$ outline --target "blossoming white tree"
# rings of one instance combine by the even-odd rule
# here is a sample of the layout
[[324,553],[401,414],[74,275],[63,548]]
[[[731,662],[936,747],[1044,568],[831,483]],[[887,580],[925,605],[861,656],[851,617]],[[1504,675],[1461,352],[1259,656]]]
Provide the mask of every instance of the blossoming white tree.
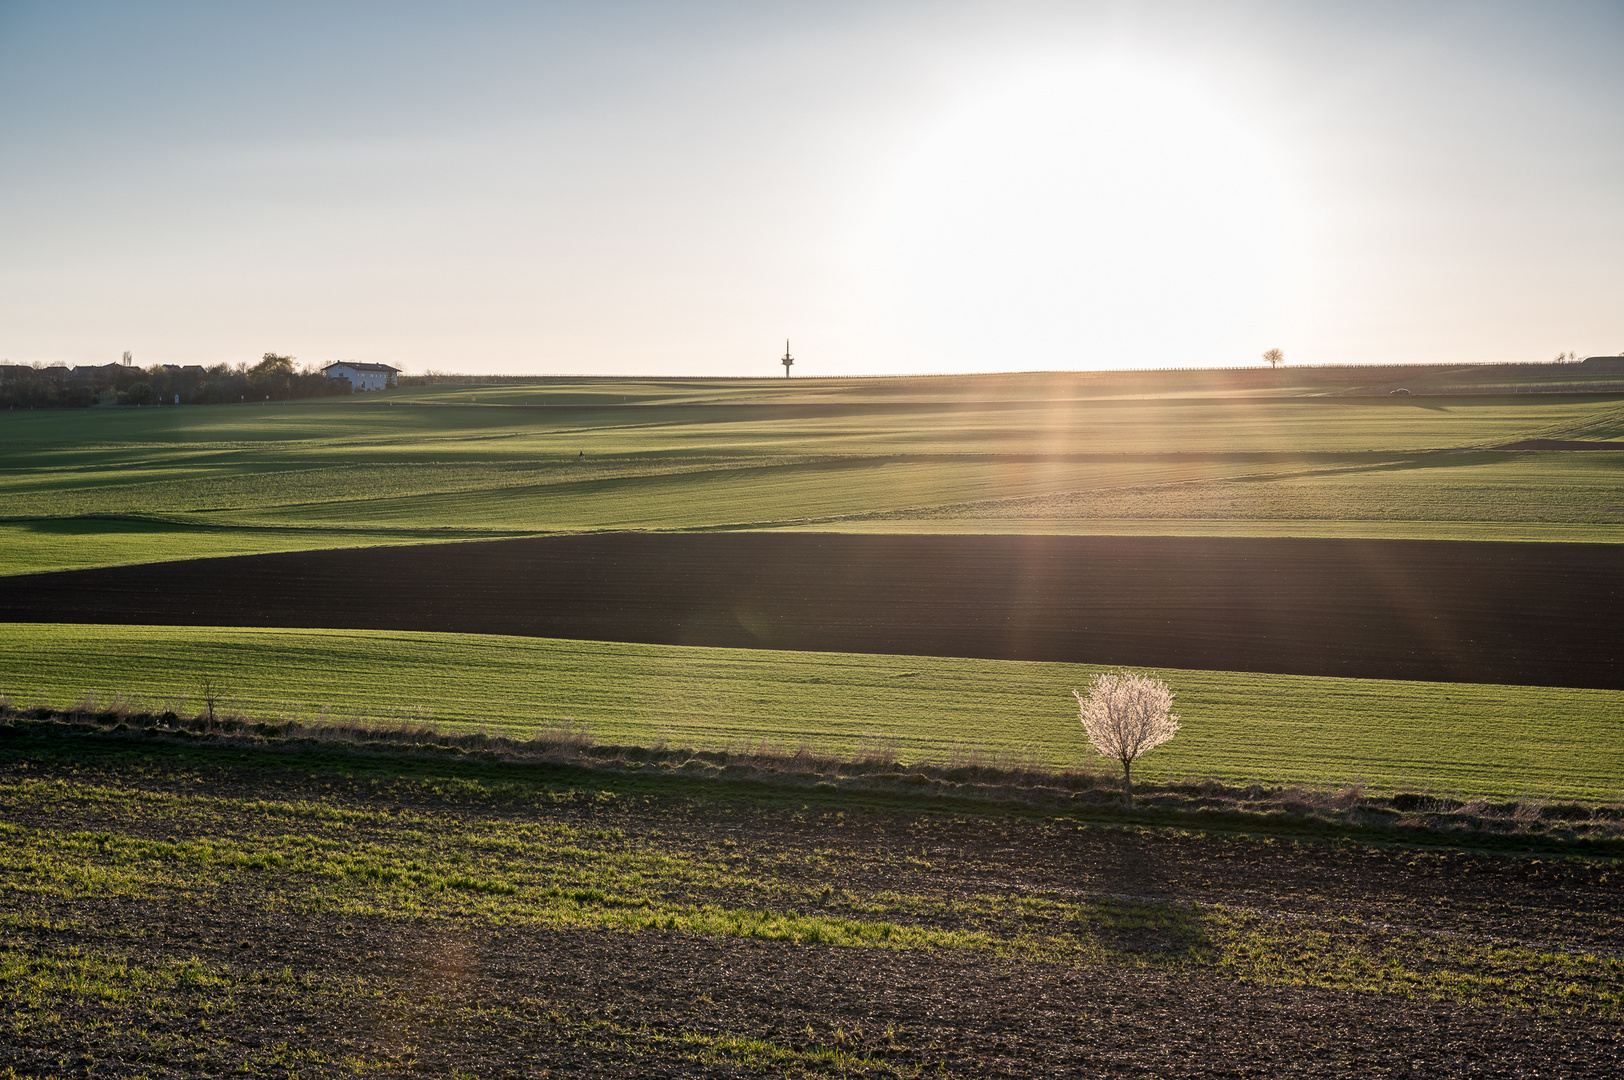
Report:
[[1149,750],[1170,740],[1180,728],[1179,718],[1170,711],[1174,693],[1165,682],[1155,677],[1121,671],[1097,675],[1091,684],[1087,696],[1073,689],[1079,703],[1081,720],[1092,746],[1103,757],[1115,759],[1122,763],[1124,794],[1132,801],[1131,763]]

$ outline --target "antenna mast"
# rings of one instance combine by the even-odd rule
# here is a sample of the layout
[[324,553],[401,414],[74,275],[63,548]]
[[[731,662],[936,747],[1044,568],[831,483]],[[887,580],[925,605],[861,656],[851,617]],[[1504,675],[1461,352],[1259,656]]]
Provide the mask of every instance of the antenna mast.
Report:
[[785,369],[785,378],[790,377],[790,369],[794,362],[794,360],[790,353],[789,340],[786,338],[786,347],[784,356],[780,361]]

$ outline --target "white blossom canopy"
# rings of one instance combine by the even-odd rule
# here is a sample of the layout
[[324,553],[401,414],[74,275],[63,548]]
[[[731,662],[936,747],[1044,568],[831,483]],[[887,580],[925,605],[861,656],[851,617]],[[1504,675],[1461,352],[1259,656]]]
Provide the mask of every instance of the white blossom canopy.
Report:
[[1180,728],[1179,718],[1170,711],[1174,693],[1161,679],[1125,671],[1096,675],[1086,696],[1073,689],[1079,702],[1081,719],[1091,744],[1100,755],[1128,764],[1149,750],[1170,740]]

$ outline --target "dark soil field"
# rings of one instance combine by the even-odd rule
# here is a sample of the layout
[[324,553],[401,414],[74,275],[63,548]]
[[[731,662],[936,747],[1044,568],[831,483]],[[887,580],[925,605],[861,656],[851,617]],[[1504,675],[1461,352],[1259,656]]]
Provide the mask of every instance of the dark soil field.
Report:
[[1054,813],[869,805],[859,798],[745,790],[711,782],[626,780],[565,770],[172,745],[40,740],[14,733],[0,740],[0,1075],[247,1076],[1166,1076],[1614,1077],[1624,1070],[1624,885],[1616,862],[1404,845],[1084,823]]
[[1357,677],[1624,689],[1624,555],[1613,545],[1297,539],[627,533],[246,556],[0,579],[0,621],[135,623],[431,630],[656,643],[1040,660]]

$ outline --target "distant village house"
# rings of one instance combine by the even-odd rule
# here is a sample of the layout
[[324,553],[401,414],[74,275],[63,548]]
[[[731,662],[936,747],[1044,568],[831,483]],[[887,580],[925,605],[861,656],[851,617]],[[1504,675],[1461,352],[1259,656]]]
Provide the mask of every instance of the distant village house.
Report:
[[327,365],[323,369],[324,374],[329,380],[348,379],[355,391],[379,390],[396,386],[396,377],[400,370],[385,364],[350,362],[339,362]]
[[77,380],[88,381],[97,383],[104,382],[112,382],[126,366],[116,363],[110,363],[103,365],[76,365],[71,370],[70,376]]

